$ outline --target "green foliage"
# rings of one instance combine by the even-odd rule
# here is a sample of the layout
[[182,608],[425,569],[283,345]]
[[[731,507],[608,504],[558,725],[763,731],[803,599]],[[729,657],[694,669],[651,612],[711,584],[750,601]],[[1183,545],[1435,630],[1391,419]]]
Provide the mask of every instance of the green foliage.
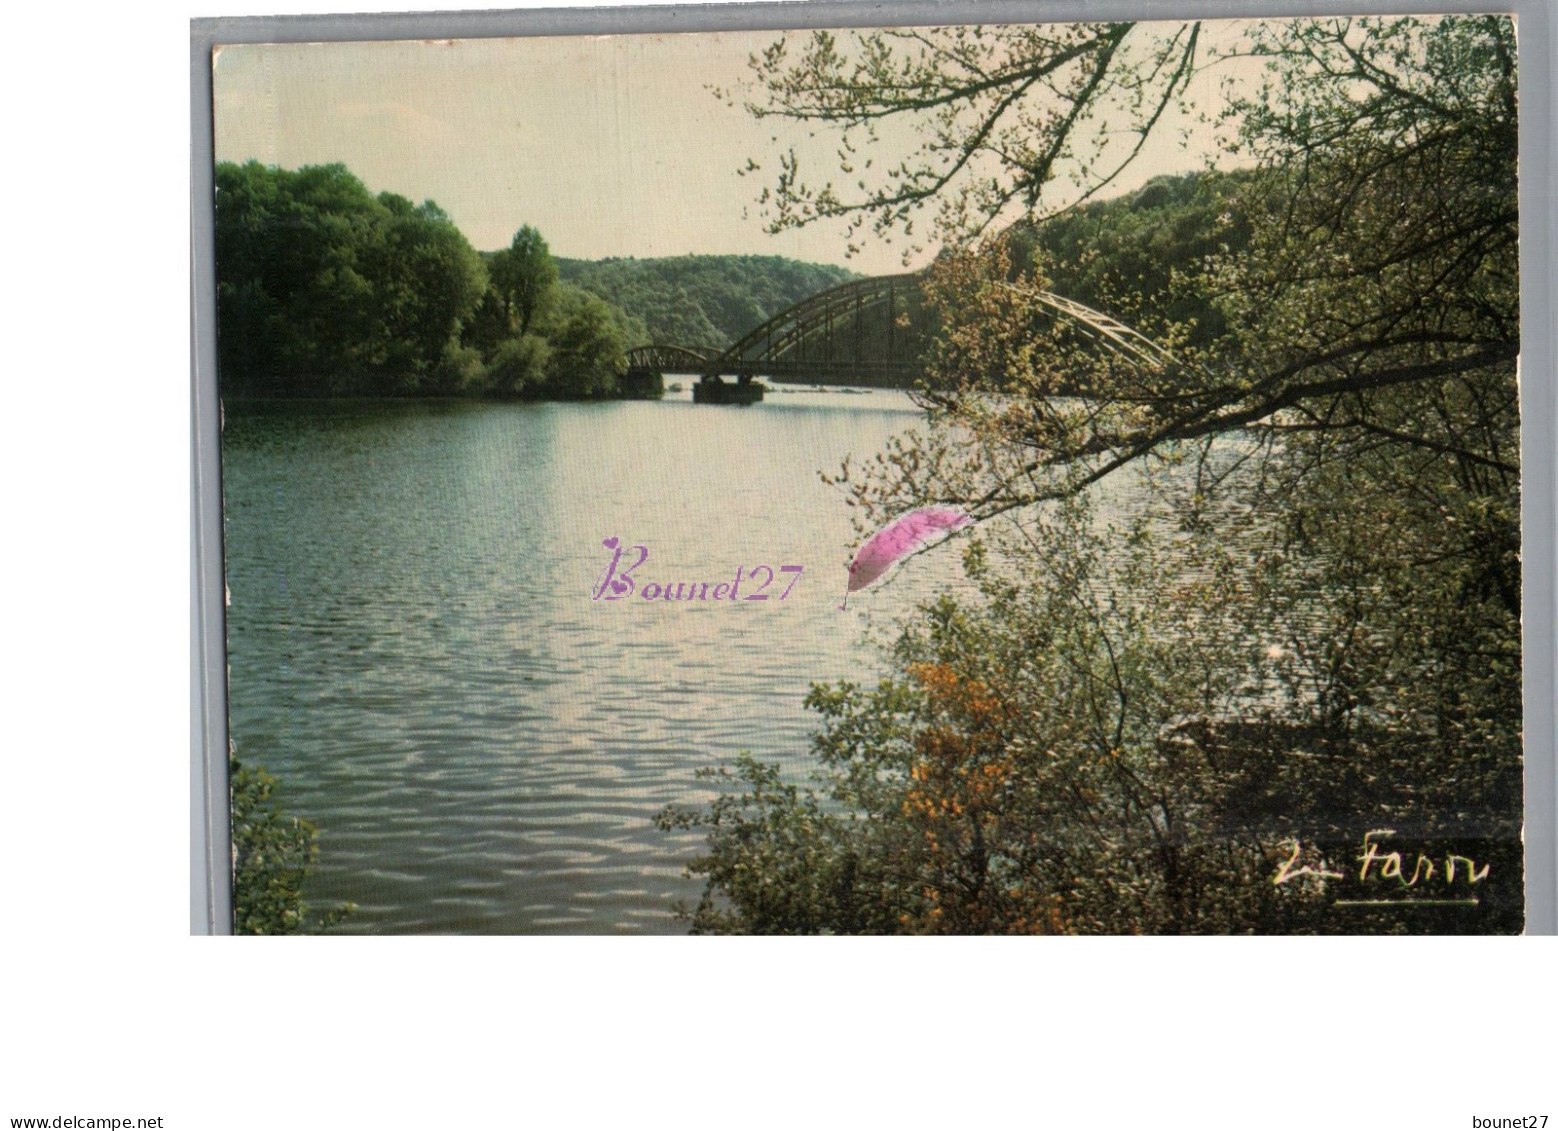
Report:
[[311,821],[284,815],[275,796],[277,781],[271,774],[242,765],[234,756],[230,760],[231,823],[233,850],[233,909],[235,934],[290,934],[311,933],[328,928],[353,910],[353,904],[343,904],[316,917],[303,899],[304,885],[318,858],[317,829]]
[[[1012,557],[1011,547],[975,542],[965,560],[986,600],[967,605],[945,597],[926,606],[895,646],[892,677],[871,691],[849,684],[815,687],[806,702],[826,720],[814,746],[818,764],[812,787],[783,786],[774,768],[739,762],[742,792],[725,793],[703,811],[667,811],[665,826],[709,827],[709,852],[691,867],[709,880],[691,923],[699,931],[796,930],[859,933],[1210,932],[1305,929],[1316,909],[1269,884],[1270,843],[1264,830],[1223,828],[1233,781],[1198,742],[1192,720],[1236,695],[1255,648],[1230,634],[1203,633],[1192,639],[1177,629],[1189,615],[1216,615],[1229,599],[1229,578],[1209,578],[1197,593],[1169,582],[1161,552],[1144,523],[1108,531],[1090,518],[1085,501],[1074,500],[1011,540],[1034,548],[1028,557]],[[989,564],[992,558],[1021,564],[1004,574]]]
[[633,311],[645,324],[645,333],[629,345],[656,343],[696,347],[723,348],[796,302],[857,276],[842,268],[800,262],[775,256],[687,256],[655,259],[608,259],[595,262],[560,260],[561,278],[597,295],[618,308]]
[[[1090,516],[1096,491],[985,529],[964,558],[981,598],[930,602],[906,625],[891,654],[892,676],[876,687],[815,686],[806,703],[822,717],[811,781],[797,784],[745,756],[721,776],[722,793],[708,806],[663,811],[660,827],[705,829],[707,848],[688,868],[707,885],[688,921],[698,933],[1238,933],[1519,931],[1521,908],[1518,628],[1489,593],[1467,605],[1464,562],[1428,570],[1379,538],[1380,522],[1405,518],[1368,508],[1327,535],[1324,555],[1283,532],[1317,517],[1318,496],[1284,512],[1206,514],[1189,528],[1180,523],[1206,467],[1191,459],[1162,465],[1160,480],[1137,485],[1155,505],[1123,527]],[[1385,827],[1439,860],[1452,852],[1491,866],[1476,907],[1423,913],[1341,908],[1334,901],[1396,895],[1351,883],[1364,833]],[[1306,863],[1341,875],[1328,886],[1273,881],[1298,846]]]
[[486,371],[480,351],[452,340],[446,346],[440,359],[431,374],[428,389],[434,396],[462,396],[482,391],[486,381]]
[[546,315],[547,342],[551,349],[546,361],[543,389],[546,396],[567,400],[585,397],[603,397],[613,395],[627,366],[628,329],[610,306],[592,294],[567,286],[558,287],[555,303]]
[[[462,343],[474,349],[484,358],[490,358],[502,344],[510,340],[514,334],[512,319],[501,298],[493,287],[489,285],[462,330]],[[488,258],[490,273],[492,257]]]
[[[864,528],[917,504],[960,502],[985,521],[965,563],[982,599],[936,603],[905,624],[881,689],[817,689],[809,702],[824,716],[813,783],[793,788],[743,762],[731,793],[665,821],[710,828],[710,852],[692,866],[709,881],[694,928],[949,931],[1270,931],[1517,932],[1522,926],[1518,347],[1514,29],[1507,16],[1256,22],[1238,50],[1267,61],[1266,80],[1228,102],[1239,146],[1259,163],[1242,175],[1156,182],[1131,198],[949,252],[926,287],[942,326],[934,378],[922,392],[932,427],[838,478],[865,509]],[[798,64],[773,53],[757,64],[779,106],[835,124],[872,107],[911,113],[943,64],[951,108],[937,115],[929,152],[973,123],[1004,124],[1005,105],[958,83],[959,42],[895,68],[885,55],[847,63],[822,36]],[[1059,321],[1034,291],[1048,276],[1151,329],[1176,357],[1123,356]],[[1476,898],[1428,908],[1375,907],[1370,899],[1404,894],[1359,879],[1362,838],[1381,828],[1440,869],[1412,893]],[[850,204],[788,186],[786,223],[855,215],[903,224],[903,203],[880,193]],[[1137,33],[1115,24],[1078,32],[1072,43],[1117,90],[1140,78],[1140,62],[1107,54]],[[1029,121],[1039,138],[1016,156],[1075,146],[1071,125],[1099,109],[1086,83],[1071,90],[1074,112]],[[998,204],[1054,175],[1046,163],[1024,161],[973,198]],[[1124,478],[1141,513],[1112,532],[1084,516]],[[1056,62],[1058,44],[1042,37],[1001,73],[1016,82]],[[836,877],[846,859],[861,887],[796,880],[794,858]],[[1165,60],[1196,39],[1190,27],[1155,31]],[[873,89],[852,80],[887,73],[917,78]],[[922,202],[941,190],[896,168]],[[1449,858],[1460,857],[1459,890],[1444,888]],[[1470,890],[1470,859],[1487,868]]]
[[217,172],[218,346],[223,388],[230,395],[339,396],[471,396],[587,398],[615,395],[628,346],[649,340],[644,323],[578,288],[558,284],[558,268],[538,230],[524,225],[509,246],[483,261],[440,209],[430,201],[419,206],[391,193],[374,196],[340,164],[289,171],[249,164],[221,163]]
[[826,809],[814,790],[783,781],[777,768],[740,755],[733,770],[722,768],[701,773],[727,790],[704,810],[673,807],[656,816],[657,826],[665,830],[700,827],[708,829],[708,852],[690,865],[691,873],[708,876],[707,890],[696,910],[687,914],[694,933],[810,934],[822,933],[882,933],[892,929],[892,895],[861,870],[877,861],[863,856],[859,834],[873,828]]
[[1151,332],[1170,324],[1187,328],[1186,343],[1200,348],[1225,334],[1229,322],[1218,303],[1211,274],[1213,265],[1246,249],[1252,232],[1243,195],[1252,177],[1246,173],[1204,173],[1156,178],[1140,190],[1112,200],[1092,202],[1039,223],[1020,221],[1005,234],[1013,277],[1041,274],[1052,290]]
[[314,166],[292,172],[252,163],[219,163],[217,174],[218,352],[223,389],[230,395],[333,396],[471,396],[587,398],[616,395],[628,348],[656,341],[689,346],[724,346],[802,298],[852,277],[847,271],[772,257],[688,257],[658,260],[555,261],[537,229],[522,225],[509,246],[482,259],[437,206],[385,193],[375,197],[342,165]]
[[493,395],[504,397],[521,397],[538,394],[544,381],[551,352],[548,341],[536,335],[528,335],[521,338],[511,338],[502,342],[494,352],[486,367],[486,390]]
[[528,333],[535,315],[558,277],[558,268],[544,239],[534,227],[525,225],[516,232],[509,248],[494,254],[489,261],[492,289],[502,302],[506,318],[521,337]]
[[217,168],[216,237],[218,280],[218,356],[225,391],[241,395],[428,395],[447,391],[451,368],[445,355],[487,288],[486,269],[473,249],[435,203],[416,204],[387,192],[375,197],[342,165],[314,166],[292,172],[252,163],[220,163]]

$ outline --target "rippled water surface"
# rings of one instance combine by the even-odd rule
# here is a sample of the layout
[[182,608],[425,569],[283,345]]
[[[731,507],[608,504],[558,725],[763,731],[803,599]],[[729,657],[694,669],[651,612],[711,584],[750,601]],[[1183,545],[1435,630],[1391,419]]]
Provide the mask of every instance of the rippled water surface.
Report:
[[[958,575],[953,552],[922,555],[885,588],[838,612],[853,537],[842,496],[817,478],[850,454],[862,460],[918,421],[906,396],[880,391],[867,395],[781,393],[752,408],[693,406],[688,399],[572,405],[228,405],[224,440],[232,732],[239,757],[281,777],[286,808],[320,826],[321,863],[308,895],[316,906],[351,899],[359,908],[337,930],[359,932],[677,933],[673,902],[695,900],[700,886],[682,873],[702,838],[658,832],[651,819],[666,804],[710,797],[695,772],[746,750],[804,773],[816,719],[801,704],[811,680],[876,679],[882,665],[860,638]],[[611,536],[651,550],[636,580],[722,583],[758,565],[804,567],[786,601],[592,601]]]

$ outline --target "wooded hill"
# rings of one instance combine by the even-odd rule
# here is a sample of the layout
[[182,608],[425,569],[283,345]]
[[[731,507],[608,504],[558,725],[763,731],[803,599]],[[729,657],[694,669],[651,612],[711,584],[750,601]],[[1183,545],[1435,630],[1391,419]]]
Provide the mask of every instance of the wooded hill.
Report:
[[774,256],[692,255],[652,259],[611,258],[595,262],[557,258],[560,279],[595,295],[643,320],[654,343],[687,346],[723,347],[800,300],[859,276],[846,269]]
[[[846,269],[773,256],[697,256],[589,261],[554,258],[536,229],[522,227],[510,248],[479,255],[434,201],[417,205],[392,193],[373,195],[342,165],[287,171],[251,164],[218,166],[217,232],[219,347],[222,386],[229,395],[590,397],[615,395],[628,348],[651,343],[723,348],[787,307],[859,275]],[[1202,262],[1248,240],[1248,226],[1229,203],[1235,181],[1224,174],[1157,179],[1138,192],[1009,233],[1014,270],[1033,266],[1055,291],[1122,318],[1195,322],[1197,344],[1222,332],[1223,318],[1195,282]]]

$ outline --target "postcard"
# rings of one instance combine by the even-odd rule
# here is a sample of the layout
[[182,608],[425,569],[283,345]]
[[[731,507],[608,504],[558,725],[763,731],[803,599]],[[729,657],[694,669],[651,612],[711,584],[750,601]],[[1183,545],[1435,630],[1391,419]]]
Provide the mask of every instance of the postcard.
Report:
[[367,934],[1423,934],[1520,933],[1524,924],[1516,37],[1509,15],[916,27],[223,45],[213,53],[217,297],[235,932]]

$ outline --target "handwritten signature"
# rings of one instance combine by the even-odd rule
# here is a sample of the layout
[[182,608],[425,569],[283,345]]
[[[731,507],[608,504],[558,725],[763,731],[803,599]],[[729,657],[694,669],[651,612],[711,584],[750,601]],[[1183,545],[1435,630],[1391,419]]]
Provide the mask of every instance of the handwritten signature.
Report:
[[[1386,885],[1386,890],[1404,891],[1433,884],[1432,890],[1462,897],[1443,902],[1459,904],[1476,904],[1475,896],[1469,893],[1490,876],[1491,864],[1479,865],[1473,858],[1458,854],[1434,856],[1419,852],[1398,852],[1383,842],[1397,834],[1395,829],[1379,828],[1363,833],[1359,853],[1355,858],[1359,864],[1355,878],[1361,884]],[[1279,886],[1302,880],[1314,884],[1323,892],[1330,881],[1348,880],[1350,874],[1333,869],[1323,858],[1317,862],[1303,863],[1303,844],[1296,839],[1284,843],[1291,848],[1288,858],[1281,862],[1272,883]],[[1427,902],[1419,899],[1397,900],[1338,900],[1337,904]],[[1409,870],[1406,858],[1415,855]]]

